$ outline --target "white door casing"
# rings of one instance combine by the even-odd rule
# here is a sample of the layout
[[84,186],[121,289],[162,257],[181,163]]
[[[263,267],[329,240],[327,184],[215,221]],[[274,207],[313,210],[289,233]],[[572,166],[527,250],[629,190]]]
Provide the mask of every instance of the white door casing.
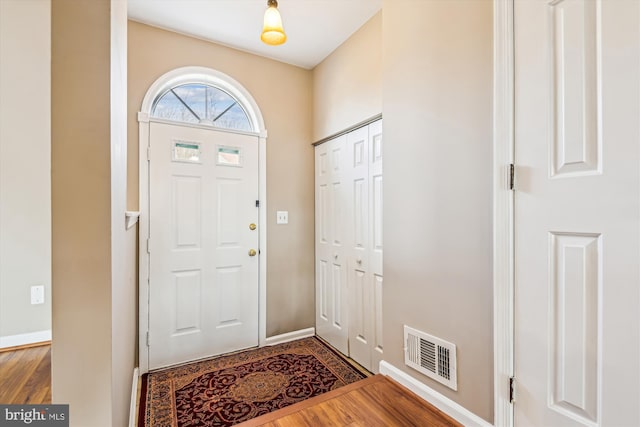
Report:
[[152,122],[150,126],[149,170],[150,174],[150,240],[148,249],[150,262],[149,335],[149,368],[155,369],[258,345],[258,233],[256,225],[258,221],[258,137],[202,128]]
[[516,387],[515,424],[519,426],[623,426],[640,425],[640,284],[640,175],[640,135],[638,121],[640,114],[640,3],[636,0],[529,0],[515,2],[515,153],[516,175],[515,212],[515,367]]
[[510,170],[513,163],[514,96],[513,85],[514,81],[513,22],[513,0],[494,0],[493,16],[494,26],[494,38],[493,145],[493,303],[494,383],[494,426],[513,427],[513,405],[511,401],[511,378],[514,372],[513,367],[514,323],[513,319],[514,299],[513,217],[514,197],[510,182]]
[[344,194],[346,161],[345,135],[316,147],[315,152],[315,163],[316,241],[316,333],[345,355],[349,353],[348,340],[348,302],[345,257],[345,234],[344,219],[348,202]]
[[[259,137],[259,196],[260,204],[258,228],[260,261],[259,268],[259,346],[266,345],[266,297],[267,275],[267,184],[266,145],[267,133],[260,109],[250,93],[238,82],[226,74],[205,67],[189,66],[172,70],[159,77],[149,88],[143,100],[140,112],[138,113],[139,131],[139,243],[139,324],[138,328],[139,346],[139,366],[141,375],[149,371],[148,337],[149,325],[149,255],[147,251],[147,241],[149,237],[149,173],[147,160],[150,129],[150,116],[154,100],[172,87],[185,83],[200,82],[221,88],[236,98],[246,111],[254,131],[250,134]],[[184,126],[201,127],[200,125],[188,125]]]

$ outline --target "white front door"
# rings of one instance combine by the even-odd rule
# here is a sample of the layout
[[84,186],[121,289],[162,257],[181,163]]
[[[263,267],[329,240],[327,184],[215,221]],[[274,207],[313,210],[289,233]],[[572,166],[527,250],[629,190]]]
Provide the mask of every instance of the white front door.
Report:
[[640,82],[640,2],[636,0],[515,0],[515,153],[516,175],[515,214],[515,374],[516,381],[515,426],[640,426],[640,243],[640,153]]
[[149,258],[150,262],[149,297],[149,368],[154,369],[258,345],[258,164],[258,137],[214,130],[152,122],[150,126],[149,171]]

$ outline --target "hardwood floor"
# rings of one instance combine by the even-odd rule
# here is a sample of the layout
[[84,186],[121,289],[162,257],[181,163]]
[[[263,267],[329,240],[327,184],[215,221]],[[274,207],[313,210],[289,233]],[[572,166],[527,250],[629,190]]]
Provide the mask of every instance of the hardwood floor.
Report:
[[46,404],[51,403],[51,345],[46,345],[23,349],[0,352],[0,404]]
[[[461,425],[386,376],[376,375],[366,379],[237,425],[241,427],[300,427],[311,426],[315,427],[332,426],[359,427],[422,426],[445,427]],[[5,404],[44,404],[51,403],[51,384],[50,345],[25,349],[0,352],[0,403]]]
[[379,374],[366,379],[282,409],[242,423],[237,427],[303,427],[308,426],[319,427],[328,426],[367,427],[414,426],[447,427],[463,426],[388,377]]

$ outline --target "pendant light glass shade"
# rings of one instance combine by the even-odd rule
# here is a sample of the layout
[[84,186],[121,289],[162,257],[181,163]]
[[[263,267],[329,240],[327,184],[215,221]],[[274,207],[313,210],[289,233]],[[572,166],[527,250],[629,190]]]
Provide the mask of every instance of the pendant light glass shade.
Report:
[[268,0],[268,8],[265,12],[264,17],[264,24],[261,39],[263,42],[269,45],[279,45],[285,43],[287,38],[283,28],[281,17],[277,8],[277,0]]

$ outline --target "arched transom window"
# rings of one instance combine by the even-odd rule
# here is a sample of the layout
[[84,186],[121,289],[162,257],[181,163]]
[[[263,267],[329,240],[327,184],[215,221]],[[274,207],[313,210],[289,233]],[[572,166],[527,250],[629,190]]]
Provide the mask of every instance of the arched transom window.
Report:
[[151,117],[180,122],[204,124],[220,128],[247,131],[252,131],[252,125],[246,111],[236,98],[218,87],[202,83],[185,83],[174,86],[162,93],[155,99],[151,111]]

